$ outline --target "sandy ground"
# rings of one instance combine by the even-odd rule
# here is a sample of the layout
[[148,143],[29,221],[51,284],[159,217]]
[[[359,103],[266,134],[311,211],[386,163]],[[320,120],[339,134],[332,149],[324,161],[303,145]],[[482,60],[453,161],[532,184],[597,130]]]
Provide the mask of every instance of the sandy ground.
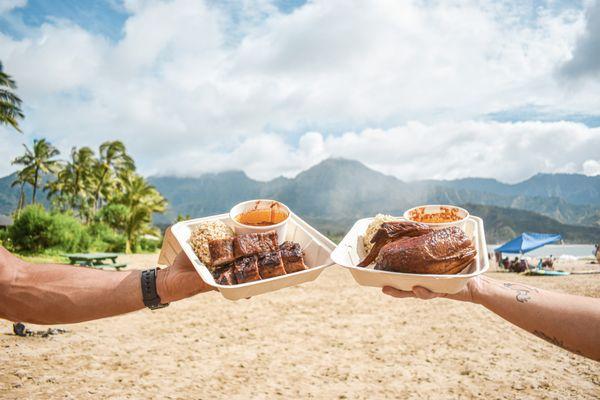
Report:
[[[327,399],[426,398],[502,398],[513,399],[546,398],[600,398],[600,364],[566,352],[512,326],[479,306],[443,300],[425,302],[412,299],[397,300],[383,295],[376,289],[357,286],[347,271],[334,267],[327,270],[315,282],[238,302],[230,302],[214,292],[173,304],[163,311],[144,311],[100,321],[63,326],[68,332],[57,336],[20,338],[11,335],[11,323],[0,322],[0,399],[212,399],[217,398],[240,399],[304,398]],[[562,277],[527,277],[504,273],[490,273],[494,277],[566,292],[600,297],[600,274]],[[156,255],[137,255],[121,259],[138,268],[154,264]],[[31,329],[47,328],[30,325]]]

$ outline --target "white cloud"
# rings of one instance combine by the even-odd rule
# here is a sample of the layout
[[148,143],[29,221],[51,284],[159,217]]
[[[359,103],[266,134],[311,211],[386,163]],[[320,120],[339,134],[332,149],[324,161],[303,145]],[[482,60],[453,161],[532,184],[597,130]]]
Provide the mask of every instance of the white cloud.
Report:
[[0,1],[0,14],[8,13],[9,12],[16,8],[18,8],[26,6],[27,2],[27,0],[4,0]]
[[328,157],[341,157],[360,160],[376,170],[407,180],[432,178],[441,179],[452,179],[470,176],[493,177],[506,182],[516,182],[539,172],[566,172],[593,175],[600,172],[600,162],[594,160],[600,147],[600,128],[589,128],[582,124],[570,122],[531,122],[509,123],[464,121],[460,122],[425,124],[415,122],[385,130],[379,129],[366,129],[360,132],[348,132],[338,136],[309,132],[301,136],[297,146],[284,142],[280,136],[273,134],[262,134],[244,140],[233,149],[221,150],[215,148],[191,149],[156,160],[154,172],[163,174],[180,173],[191,176],[204,172],[212,172],[233,169],[244,169],[254,179],[265,180],[281,175],[290,177]]
[[568,60],[562,68],[563,77],[572,78],[579,78],[589,76],[596,76],[600,75],[600,1],[596,1],[587,9],[586,16],[586,28],[574,47],[572,58]]
[[[58,20],[44,23],[19,40],[0,34],[0,58],[17,81],[26,107],[25,135],[18,137],[8,129],[0,128],[0,142],[7,145],[0,155],[19,153],[18,141],[44,135],[66,152],[72,145],[96,145],[107,139],[123,139],[145,173],[171,173],[188,174],[242,167],[252,176],[264,179],[283,173],[289,176],[329,155],[355,158],[406,179],[482,175],[516,181],[539,171],[582,170],[582,162],[594,159],[588,145],[597,144],[598,130],[570,123],[503,124],[479,121],[482,115],[522,107],[535,107],[549,113],[591,114],[600,109],[600,84],[593,80],[583,85],[569,85],[557,80],[556,69],[570,58],[578,36],[585,31],[584,9],[540,10],[534,21],[523,22],[529,9],[518,2],[430,2],[366,1],[349,8],[343,0],[315,0],[289,14],[282,14],[267,0],[247,0],[235,6],[184,0],[167,1],[125,1],[128,17],[120,41],[112,42],[71,23]],[[12,170],[7,158],[0,159],[0,175]]]
[[583,173],[591,176],[600,175],[600,160],[587,160],[582,164]]

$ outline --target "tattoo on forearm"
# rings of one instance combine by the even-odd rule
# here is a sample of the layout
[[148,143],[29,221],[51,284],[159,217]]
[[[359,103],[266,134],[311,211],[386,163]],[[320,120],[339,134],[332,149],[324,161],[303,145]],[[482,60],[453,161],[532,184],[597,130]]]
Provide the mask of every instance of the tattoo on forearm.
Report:
[[536,336],[554,345],[564,348],[563,341],[560,340],[555,337],[551,337],[547,335],[543,332],[538,330],[534,330],[532,333]]
[[549,336],[547,335],[543,332],[538,330],[534,330],[532,333],[536,336],[556,346],[560,347],[564,349],[580,355],[584,355],[581,351],[574,349],[570,349],[569,347],[565,346],[563,341],[558,339],[559,338]]
[[516,292],[516,300],[521,303],[527,303],[531,298],[530,293],[536,293],[540,292],[536,288],[527,286],[527,285],[511,283],[506,282],[501,285],[505,288]]

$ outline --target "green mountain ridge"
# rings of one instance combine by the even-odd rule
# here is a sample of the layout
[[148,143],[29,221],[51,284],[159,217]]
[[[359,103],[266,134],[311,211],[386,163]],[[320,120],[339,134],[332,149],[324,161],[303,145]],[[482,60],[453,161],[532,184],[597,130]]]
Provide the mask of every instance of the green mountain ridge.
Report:
[[[379,212],[399,215],[406,209],[416,205],[438,203],[465,204],[485,218],[488,241],[505,240],[522,231],[562,232],[568,242],[592,242],[600,240],[600,177],[563,174],[539,174],[521,183],[505,184],[493,179],[471,178],[449,181],[430,180],[406,182],[371,169],[358,161],[342,159],[328,159],[300,173],[294,178],[277,178],[268,182],[255,181],[239,170],[207,174],[192,178],[158,176],[147,178],[169,200],[169,210],[163,215],[157,215],[155,221],[163,226],[173,222],[178,214],[196,217],[226,212],[238,202],[254,198],[271,198],[285,203],[298,214],[324,231],[335,236],[345,232],[356,219],[374,215]],[[9,213],[14,207],[18,198],[18,188],[7,188],[8,177],[0,178],[0,213]]]

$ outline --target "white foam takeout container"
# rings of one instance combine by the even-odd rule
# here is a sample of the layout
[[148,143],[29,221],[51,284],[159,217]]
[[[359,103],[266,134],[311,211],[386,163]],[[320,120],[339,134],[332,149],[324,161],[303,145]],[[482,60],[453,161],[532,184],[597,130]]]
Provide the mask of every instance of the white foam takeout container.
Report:
[[296,215],[290,212],[285,240],[299,243],[304,252],[304,262],[309,268],[307,270],[262,280],[233,285],[221,285],[216,283],[210,271],[197,257],[189,243],[189,239],[194,228],[201,222],[219,220],[231,227],[235,232],[235,227],[228,214],[224,214],[178,222],[171,227],[171,232],[185,253],[191,261],[194,267],[203,280],[209,285],[216,288],[224,297],[230,300],[237,300],[250,297],[315,280],[325,268],[334,265],[330,258],[330,254],[335,247],[334,243]]
[[403,273],[375,270],[372,265],[365,268],[355,266],[366,256],[363,245],[363,236],[373,218],[367,218],[358,220],[332,253],[331,258],[335,263],[349,270],[357,283],[363,286],[381,287],[390,286],[402,290],[409,291],[416,286],[424,287],[434,292],[453,294],[459,292],[466,284],[469,279],[488,271],[489,263],[482,218],[471,216],[467,218],[464,230],[468,237],[474,242],[477,252],[477,256],[474,262],[459,273],[452,275],[418,274]]

